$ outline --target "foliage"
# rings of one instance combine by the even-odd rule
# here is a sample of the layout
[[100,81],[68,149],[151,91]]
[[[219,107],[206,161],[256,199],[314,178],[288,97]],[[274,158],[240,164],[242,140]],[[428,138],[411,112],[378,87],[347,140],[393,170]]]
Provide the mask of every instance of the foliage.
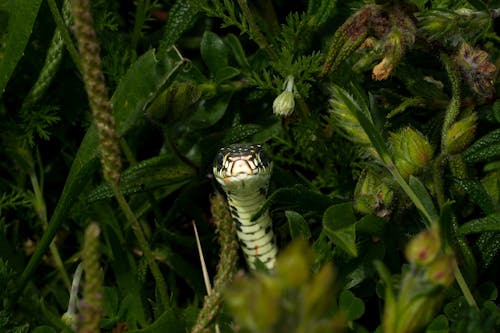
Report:
[[[165,0],[91,1],[92,21],[85,21],[97,36],[70,27],[81,23],[82,16],[70,17],[68,1],[0,1],[0,68],[0,286],[0,332],[99,332],[176,332],[214,330],[225,332],[308,332],[330,330],[352,332],[500,332],[498,300],[500,245],[500,111],[498,73],[500,42],[497,32],[500,9],[495,1],[328,1]],[[235,245],[230,225],[219,226],[220,219],[230,221],[212,175],[212,164],[219,147],[240,142],[262,143],[275,163],[269,193],[255,219],[269,208],[280,252],[275,272],[238,273],[233,282]],[[197,226],[204,262],[200,263],[192,222]],[[206,284],[215,278],[213,293],[207,298]],[[245,271],[242,259],[237,265]]]

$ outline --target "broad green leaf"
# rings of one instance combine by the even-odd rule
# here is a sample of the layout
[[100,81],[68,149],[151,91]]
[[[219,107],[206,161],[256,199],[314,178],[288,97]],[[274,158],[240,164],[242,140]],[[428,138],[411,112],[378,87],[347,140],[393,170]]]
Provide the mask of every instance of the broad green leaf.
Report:
[[236,76],[237,76],[241,73],[240,72],[237,68],[229,66],[227,66],[218,69],[215,74],[215,82],[218,84],[231,79]]
[[32,32],[33,26],[39,10],[42,0],[12,0],[7,3],[8,18],[8,22],[1,22],[0,25],[7,24],[7,28],[6,37],[1,38],[5,40],[4,46],[0,50],[0,97],[4,93],[6,85],[19,61],[22,57],[26,46]]
[[215,75],[220,69],[227,67],[228,63],[228,50],[219,36],[212,32],[206,31],[203,35],[200,47],[201,56],[203,60],[208,67],[211,73]]
[[485,232],[488,231],[493,231],[500,232],[500,213],[496,213],[487,216],[483,218],[475,219],[463,224],[459,228],[459,232],[464,235],[468,234]]
[[464,156],[465,161],[471,163],[486,161],[495,159],[496,158],[500,158],[500,129],[497,129],[480,138],[465,151]]
[[419,179],[411,175],[409,179],[409,184],[411,188],[414,192],[420,199],[421,203],[430,215],[434,222],[438,220],[438,215],[435,207],[431,197],[427,191],[425,187]]
[[333,200],[329,197],[305,187],[304,185],[297,184],[292,187],[281,188],[269,195],[266,201],[258,212],[252,218],[254,221],[258,218],[270,207],[273,202],[278,202],[289,210],[293,210],[299,212],[308,210],[311,211],[319,211],[323,212],[326,208],[333,204]]
[[358,253],[356,245],[356,239],[355,224],[356,222],[351,202],[334,205],[328,208],[323,215],[323,226],[326,233],[331,240],[335,244],[352,256],[356,257]]
[[307,223],[303,216],[296,212],[287,210],[285,214],[287,218],[292,239],[303,238],[307,240],[311,237],[311,232]]
[[[160,187],[168,187],[167,192],[162,191],[162,195],[167,195],[179,188],[195,175],[195,170],[181,163],[172,156],[168,154],[164,154],[141,162],[131,167],[122,173],[122,177],[120,181],[120,188],[124,194],[130,194],[154,190]],[[109,184],[105,183],[94,190],[89,196],[88,201],[90,202],[113,197],[113,192]]]
[[161,42],[161,48],[167,49],[172,46],[179,38],[183,33],[191,27],[198,12],[198,7],[191,1],[177,0],[174,5],[170,8],[169,12],[169,16],[167,22],[165,26],[164,34],[163,38]]
[[448,320],[445,315],[439,315],[435,318],[434,318],[427,328],[425,333],[448,333],[449,331],[449,324]]
[[359,298],[355,296],[352,292],[348,290],[343,290],[339,297],[339,305],[340,309],[344,311],[347,317],[347,321],[353,321],[360,318],[364,314],[365,308],[363,301]]
[[[145,108],[164,88],[172,77],[179,69],[184,62],[173,50],[156,54],[152,49],[140,57],[129,69],[120,82],[111,100],[113,106],[118,133],[121,137],[130,129],[143,114]],[[38,265],[56,233],[82,189],[92,177],[98,166],[98,143],[96,127],[92,125],[88,130],[75,157],[59,200],[53,214],[50,219],[49,224],[41,239],[35,252],[32,256],[21,276],[18,288],[23,289],[27,281]]]
[[211,126],[218,122],[224,115],[227,109],[233,93],[226,93],[222,94],[217,98],[206,100],[202,102],[199,108],[195,112],[192,116],[189,121],[190,125],[194,128],[206,128]]
[[387,222],[382,218],[375,215],[366,215],[359,220],[356,224],[356,232],[364,233],[375,236],[380,236],[385,228]]

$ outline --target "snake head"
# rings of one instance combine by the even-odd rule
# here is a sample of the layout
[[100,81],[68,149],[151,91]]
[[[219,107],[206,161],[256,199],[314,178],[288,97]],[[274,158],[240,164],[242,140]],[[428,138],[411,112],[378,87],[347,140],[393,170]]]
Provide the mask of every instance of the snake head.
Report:
[[215,159],[213,170],[215,177],[219,183],[223,186],[251,187],[255,184],[267,184],[272,170],[272,164],[262,146],[258,144],[234,144],[220,149]]

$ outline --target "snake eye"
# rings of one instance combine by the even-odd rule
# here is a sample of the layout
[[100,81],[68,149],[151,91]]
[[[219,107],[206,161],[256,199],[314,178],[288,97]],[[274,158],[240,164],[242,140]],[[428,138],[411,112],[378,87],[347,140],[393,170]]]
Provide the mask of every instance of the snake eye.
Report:
[[258,153],[260,162],[264,167],[266,167],[268,166],[270,162],[268,157],[267,154],[264,149],[259,149]]
[[221,149],[217,154],[214,161],[214,164],[217,169],[221,169],[223,167],[224,157],[225,155],[223,150]]

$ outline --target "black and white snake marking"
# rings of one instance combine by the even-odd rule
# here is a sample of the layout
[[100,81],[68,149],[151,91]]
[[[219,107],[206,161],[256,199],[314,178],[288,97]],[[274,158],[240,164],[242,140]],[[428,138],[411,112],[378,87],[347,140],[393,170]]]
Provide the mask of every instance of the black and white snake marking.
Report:
[[253,144],[236,144],[221,149],[218,153],[214,162],[213,172],[217,181],[219,182],[226,193],[231,212],[243,253],[250,268],[255,269],[256,259],[260,260],[269,270],[274,267],[277,251],[272,228],[272,223],[268,210],[254,221],[250,219],[258,212],[265,200],[272,170],[272,163],[268,159],[264,150],[261,145]]

